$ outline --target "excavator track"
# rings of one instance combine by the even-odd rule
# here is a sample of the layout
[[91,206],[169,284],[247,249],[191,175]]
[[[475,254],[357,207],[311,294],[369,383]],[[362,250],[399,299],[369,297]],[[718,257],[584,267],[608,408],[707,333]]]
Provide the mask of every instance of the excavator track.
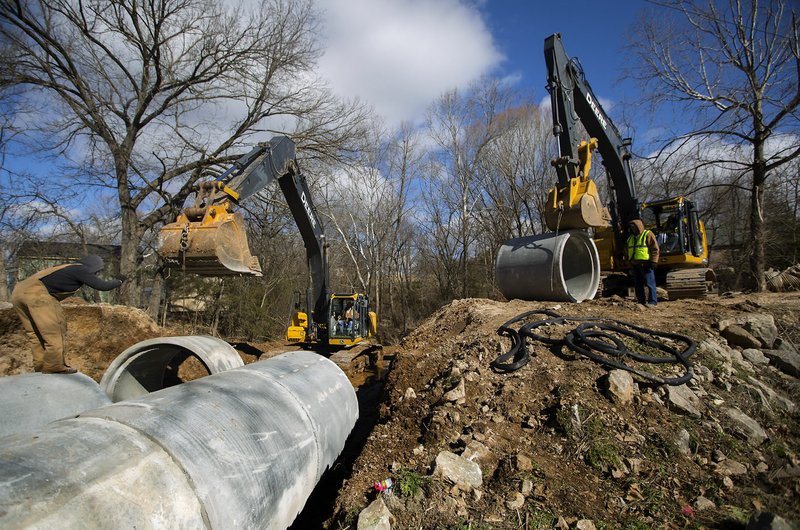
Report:
[[669,272],[666,277],[666,289],[668,293],[669,300],[675,300],[683,298],[705,298],[709,293],[713,292],[716,284],[716,277],[712,269],[704,268],[699,268],[697,269],[682,269]]
[[340,349],[330,354],[329,359],[339,366],[351,380],[357,378],[359,374],[377,366],[382,361],[383,353],[383,345],[370,342],[363,342],[349,348]]

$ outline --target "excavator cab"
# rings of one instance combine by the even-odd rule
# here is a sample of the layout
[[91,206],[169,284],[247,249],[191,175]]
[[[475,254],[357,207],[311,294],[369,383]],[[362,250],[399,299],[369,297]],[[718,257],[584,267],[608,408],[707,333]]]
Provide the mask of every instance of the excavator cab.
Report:
[[368,296],[361,294],[356,293],[348,294],[332,294],[329,306],[329,319],[328,328],[329,346],[352,346],[374,335],[376,327],[376,314],[370,310]]
[[184,271],[204,276],[220,276],[243,275],[262,276],[261,268],[257,258],[251,254],[243,218],[238,212],[232,212],[232,200],[219,200],[218,195],[229,192],[217,182],[209,182],[201,184],[194,206],[183,210],[175,222],[165,225],[159,232],[159,253],[169,264]]
[[683,265],[692,266],[707,264],[708,258],[706,239],[704,225],[699,219],[695,204],[683,196],[642,204],[641,216],[646,228],[655,232],[659,245],[662,264],[677,266]]
[[641,204],[641,217],[646,227],[655,233],[659,245],[660,253],[659,266],[656,271],[657,281],[665,286],[670,300],[702,297],[716,289],[716,276],[713,270],[708,267],[708,248],[705,227],[699,216],[694,203],[682,196]]

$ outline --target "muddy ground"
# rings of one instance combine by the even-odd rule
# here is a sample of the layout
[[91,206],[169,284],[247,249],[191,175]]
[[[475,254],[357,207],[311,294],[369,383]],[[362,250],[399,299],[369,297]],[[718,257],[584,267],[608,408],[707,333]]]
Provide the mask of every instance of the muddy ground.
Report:
[[[353,528],[373,512],[390,520],[392,528],[742,528],[754,511],[771,511],[795,523],[800,522],[800,383],[790,361],[793,346],[800,344],[800,293],[733,296],[666,302],[651,310],[620,298],[568,304],[472,299],[454,301],[421,324],[398,346],[385,349],[392,363],[384,381],[359,388],[362,419],[358,432],[301,517],[302,527]],[[684,334],[699,345],[691,360],[695,377],[686,385],[671,387],[649,383],[636,375],[626,388],[608,384],[608,369],[562,346],[529,341],[530,362],[515,372],[504,373],[491,369],[490,362],[509,348],[510,341],[494,333],[499,325],[517,315],[534,309],[552,309],[562,315],[622,320],[660,331]],[[109,305],[64,304],[69,322],[69,363],[98,380],[113,358],[134,342],[176,331],[161,330],[141,311]],[[24,373],[32,370],[23,335],[11,308],[0,309],[0,374]],[[741,340],[721,332],[735,320],[757,336],[765,330],[748,328],[747,319],[771,320],[778,339],[749,348],[732,345]],[[285,346],[277,343],[237,345],[247,363]],[[682,373],[682,366],[632,364],[666,377]],[[570,323],[546,327],[546,335],[560,338],[576,326]],[[394,484],[379,494],[374,483],[391,478]],[[456,472],[448,471],[444,461],[456,462]],[[630,348],[648,348],[625,338]]]

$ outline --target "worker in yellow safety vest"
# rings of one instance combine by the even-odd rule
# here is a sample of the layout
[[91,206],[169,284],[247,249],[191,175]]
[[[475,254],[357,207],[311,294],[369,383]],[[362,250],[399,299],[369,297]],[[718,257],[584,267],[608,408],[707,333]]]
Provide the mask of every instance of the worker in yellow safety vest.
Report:
[[638,302],[650,306],[655,306],[657,302],[655,271],[659,258],[659,246],[655,235],[652,231],[645,229],[643,222],[639,219],[633,219],[628,226],[630,235],[627,240],[627,256],[632,266],[636,297]]

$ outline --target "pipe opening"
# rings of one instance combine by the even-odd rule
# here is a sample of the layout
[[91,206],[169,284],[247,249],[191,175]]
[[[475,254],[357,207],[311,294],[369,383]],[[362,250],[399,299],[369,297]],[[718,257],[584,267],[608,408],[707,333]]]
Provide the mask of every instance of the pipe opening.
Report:
[[226,342],[214,337],[202,336],[185,336],[183,337],[165,337],[143,341],[132,346],[120,354],[109,366],[100,382],[100,387],[113,402],[136,398],[193,379],[243,366],[244,363],[237,351]]
[[566,290],[576,301],[580,301],[592,298],[597,290],[597,280],[599,276],[599,260],[585,240],[575,237],[570,237],[565,241],[561,266],[561,270]]

